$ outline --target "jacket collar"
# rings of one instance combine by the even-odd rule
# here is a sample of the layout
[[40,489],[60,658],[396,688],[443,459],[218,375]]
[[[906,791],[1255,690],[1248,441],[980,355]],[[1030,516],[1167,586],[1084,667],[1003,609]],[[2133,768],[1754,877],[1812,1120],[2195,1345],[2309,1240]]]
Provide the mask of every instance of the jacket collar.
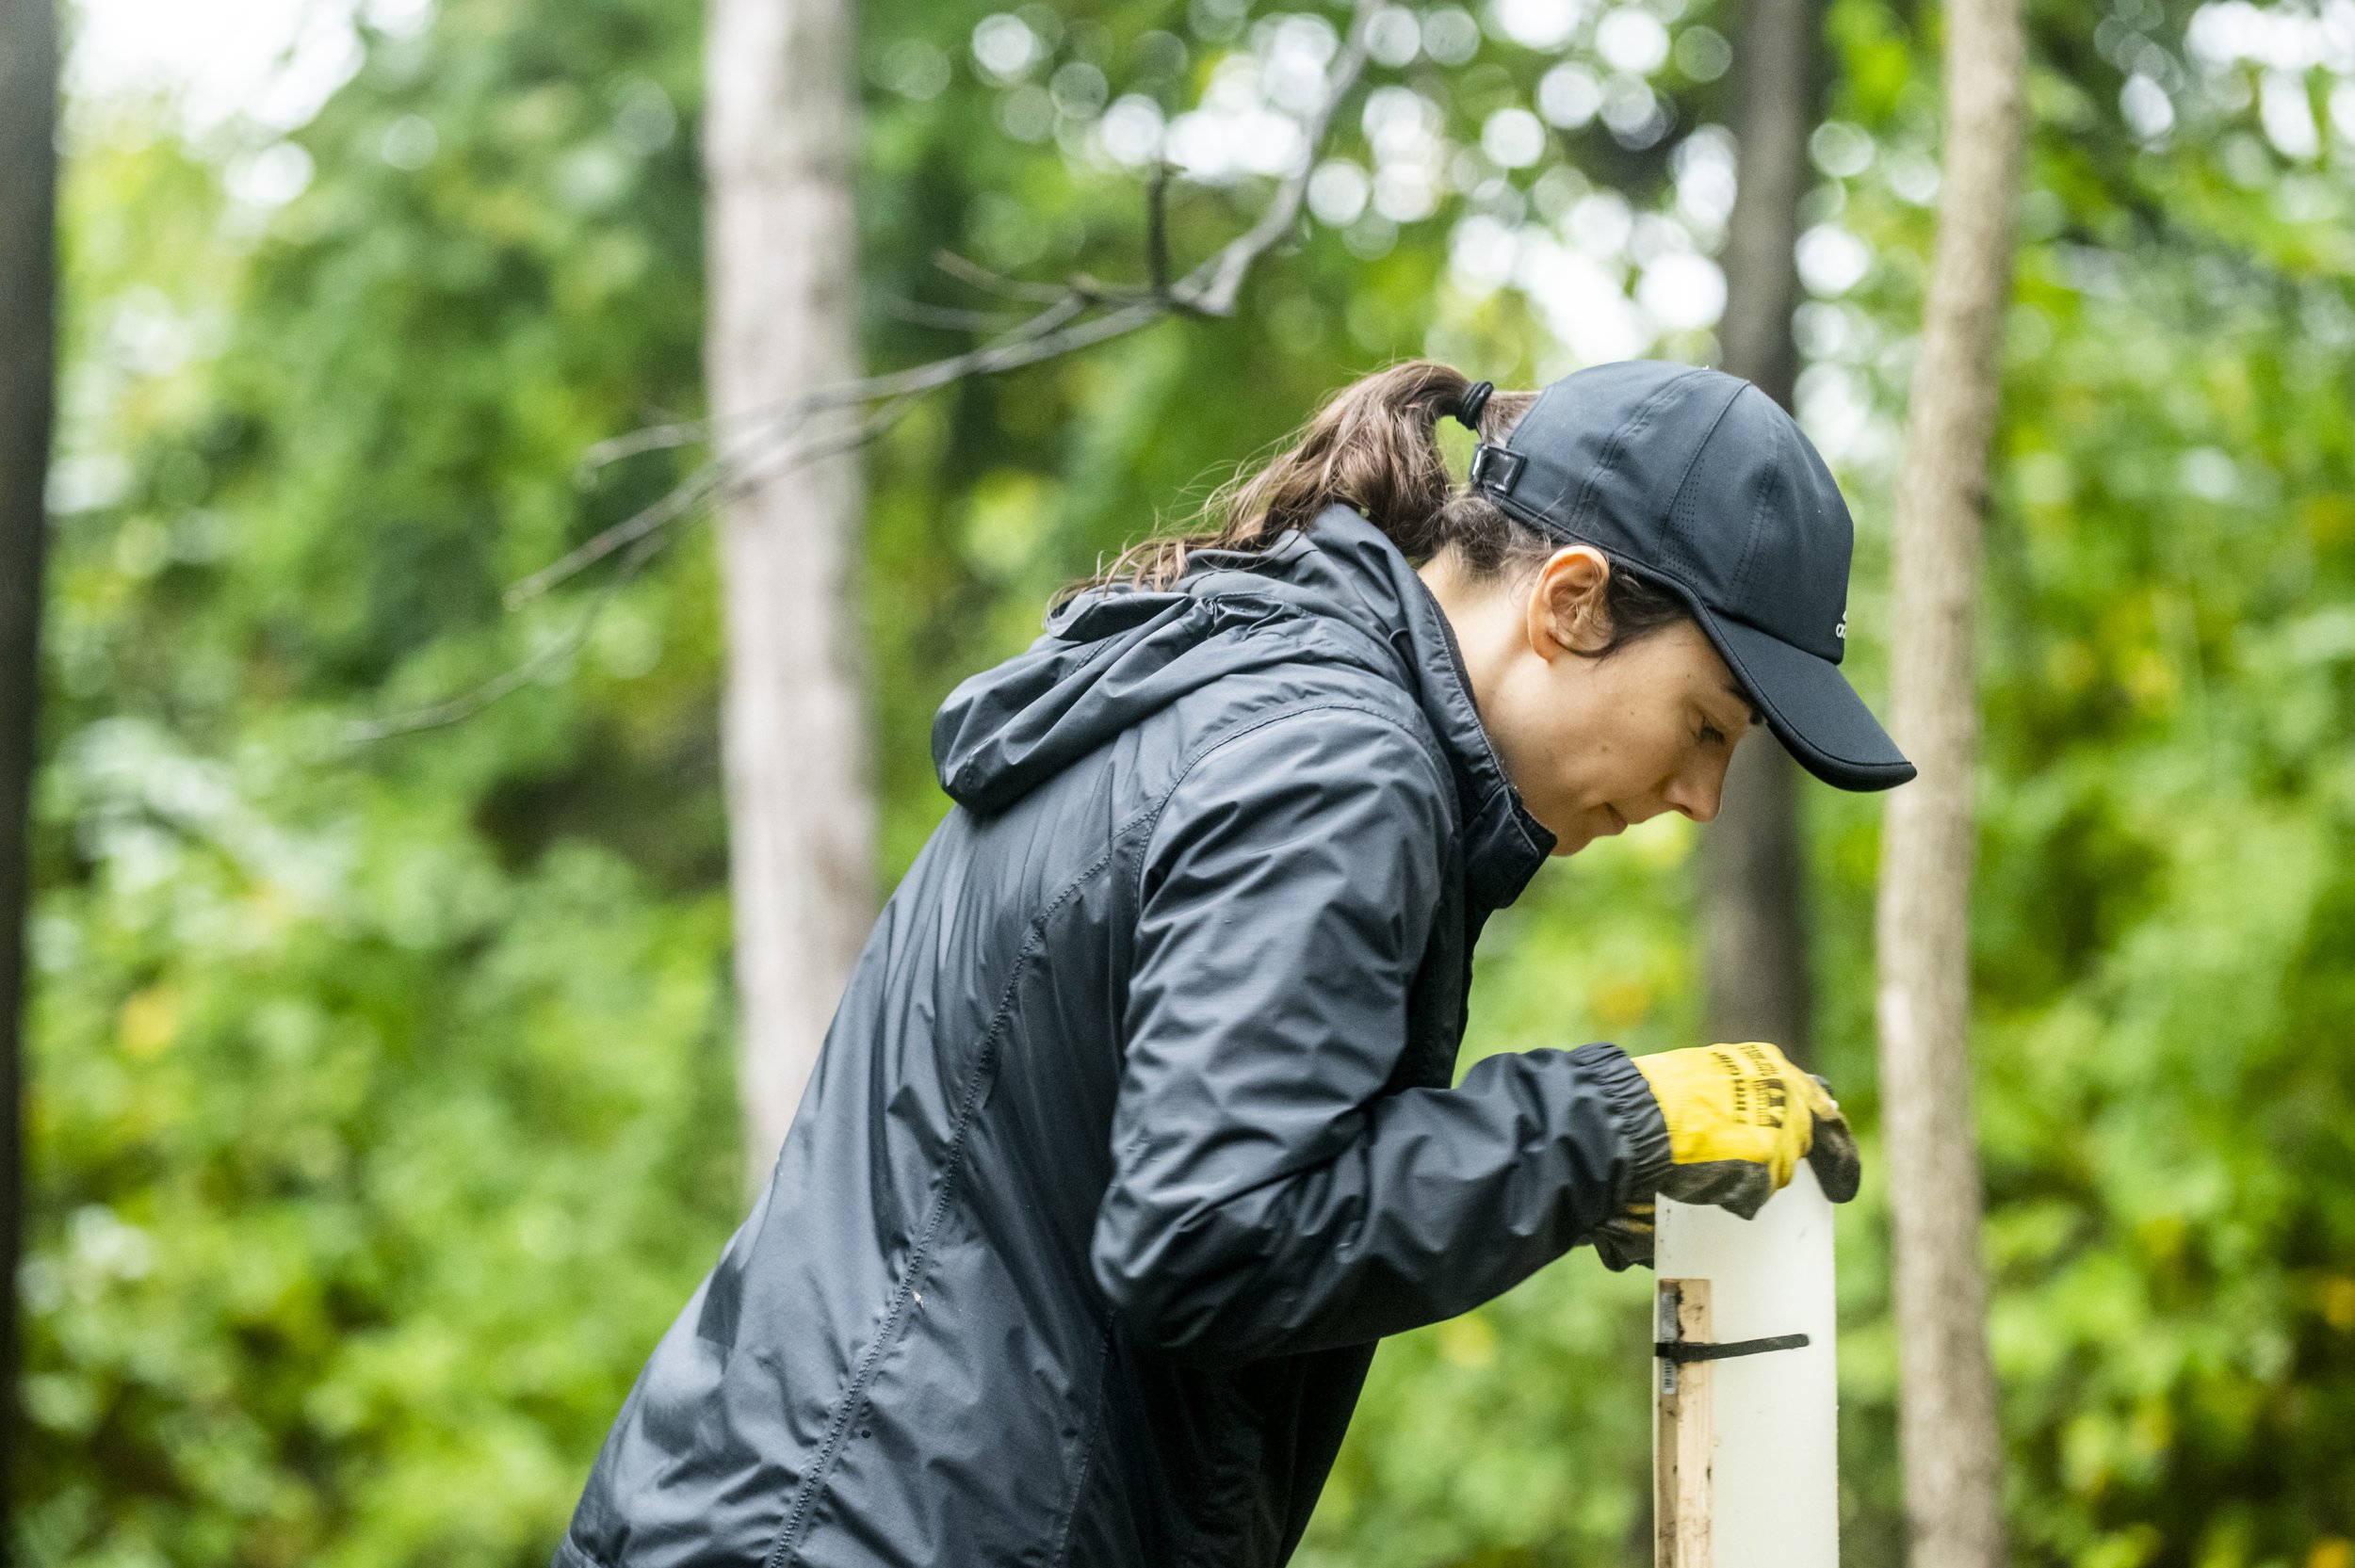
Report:
[[1469,893],[1483,913],[1514,902],[1554,848],[1555,836],[1529,814],[1502,767],[1480,718],[1459,647],[1442,608],[1397,546],[1358,512],[1338,504],[1268,549],[1269,565],[1280,574],[1314,573],[1318,564],[1304,558],[1322,555],[1350,590],[1337,607],[1362,610],[1351,619],[1394,655],[1405,686],[1415,694],[1450,763],[1461,812]]

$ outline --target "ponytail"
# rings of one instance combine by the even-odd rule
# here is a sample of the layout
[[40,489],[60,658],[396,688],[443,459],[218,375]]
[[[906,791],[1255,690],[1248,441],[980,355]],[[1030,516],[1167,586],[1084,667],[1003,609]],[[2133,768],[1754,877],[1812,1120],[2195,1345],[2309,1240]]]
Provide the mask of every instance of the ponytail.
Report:
[[[1367,517],[1411,558],[1426,558],[1443,543],[1437,524],[1454,491],[1437,435],[1437,425],[1458,410],[1470,384],[1462,373],[1432,361],[1410,361],[1364,378],[1329,397],[1289,447],[1258,472],[1212,498],[1240,542],[1262,542],[1291,529],[1305,526],[1329,505],[1348,505]],[[1535,396],[1510,393],[1490,396],[1480,417],[1500,427],[1483,437],[1501,441]]]
[[[1356,509],[1416,564],[1451,546],[1460,552],[1467,569],[1484,578],[1540,564],[1561,544],[1452,479],[1437,436],[1438,423],[1460,410],[1471,383],[1461,372],[1434,361],[1404,362],[1361,379],[1330,396],[1286,447],[1255,473],[1241,474],[1210,493],[1197,514],[1198,529],[1141,541],[1071,593],[1112,585],[1163,590],[1183,576],[1196,552],[1259,553],[1337,503]],[[1604,600],[1616,647],[1690,614],[1672,593],[1616,563]],[[1501,445],[1538,397],[1533,391],[1495,391],[1474,408],[1482,441]]]
[[[1196,551],[1257,553],[1334,504],[1349,506],[1366,517],[1413,560],[1427,558],[1443,542],[1435,525],[1454,493],[1437,437],[1437,424],[1458,407],[1470,382],[1458,371],[1435,362],[1411,360],[1361,379],[1330,396],[1286,447],[1255,473],[1241,474],[1210,493],[1196,517],[1202,528],[1147,540],[1128,549],[1088,586],[1121,583],[1150,589],[1166,589],[1183,574]],[[1502,393],[1491,396],[1482,413],[1483,438],[1500,441],[1535,395]]]

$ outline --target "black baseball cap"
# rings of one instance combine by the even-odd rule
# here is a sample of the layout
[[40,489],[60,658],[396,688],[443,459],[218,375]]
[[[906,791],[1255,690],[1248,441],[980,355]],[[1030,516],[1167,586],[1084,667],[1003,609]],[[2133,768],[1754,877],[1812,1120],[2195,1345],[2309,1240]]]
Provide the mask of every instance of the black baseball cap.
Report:
[[1549,385],[1502,445],[1481,444],[1470,478],[1476,492],[1528,525],[1567,543],[1584,543],[1681,596],[1786,750],[1813,775],[1846,791],[1884,790],[1912,779],[1916,772],[1841,672],[1854,525],[1825,461],[1791,416],[1751,383],[1720,371],[1637,360],[1592,367]]

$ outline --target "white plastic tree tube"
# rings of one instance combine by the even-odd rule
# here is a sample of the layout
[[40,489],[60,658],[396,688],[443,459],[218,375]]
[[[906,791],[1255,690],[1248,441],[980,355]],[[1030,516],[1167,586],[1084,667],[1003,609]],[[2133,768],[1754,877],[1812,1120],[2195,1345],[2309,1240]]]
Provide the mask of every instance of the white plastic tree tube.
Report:
[[[1805,1164],[1793,1182],[1748,1222],[1717,1208],[1662,1201],[1657,1217],[1655,1339],[1685,1346],[1653,1360],[1657,1568],[1833,1568],[1838,1557],[1836,1330],[1831,1206]],[[1716,1359],[1681,1359],[1702,1344],[1731,1347],[1806,1334],[1803,1347],[1758,1350]]]

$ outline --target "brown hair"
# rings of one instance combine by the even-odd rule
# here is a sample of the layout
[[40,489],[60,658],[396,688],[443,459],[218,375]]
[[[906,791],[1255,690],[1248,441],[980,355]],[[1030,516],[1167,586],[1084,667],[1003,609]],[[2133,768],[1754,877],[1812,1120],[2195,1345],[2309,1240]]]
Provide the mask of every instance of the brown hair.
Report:
[[[1485,578],[1535,567],[1561,547],[1558,541],[1520,522],[1482,495],[1454,482],[1437,440],[1437,425],[1459,406],[1470,381],[1461,372],[1437,362],[1417,359],[1357,380],[1330,396],[1287,445],[1254,472],[1241,473],[1209,495],[1195,517],[1202,527],[1141,541],[1072,592],[1112,585],[1165,590],[1182,577],[1197,551],[1258,553],[1337,503],[1359,511],[1417,564],[1446,548],[1455,547],[1473,574]],[[1615,560],[1604,602],[1614,633],[1606,653],[1690,615],[1681,600]],[[1501,445],[1538,397],[1535,392],[1497,390],[1479,413],[1479,437]]]

